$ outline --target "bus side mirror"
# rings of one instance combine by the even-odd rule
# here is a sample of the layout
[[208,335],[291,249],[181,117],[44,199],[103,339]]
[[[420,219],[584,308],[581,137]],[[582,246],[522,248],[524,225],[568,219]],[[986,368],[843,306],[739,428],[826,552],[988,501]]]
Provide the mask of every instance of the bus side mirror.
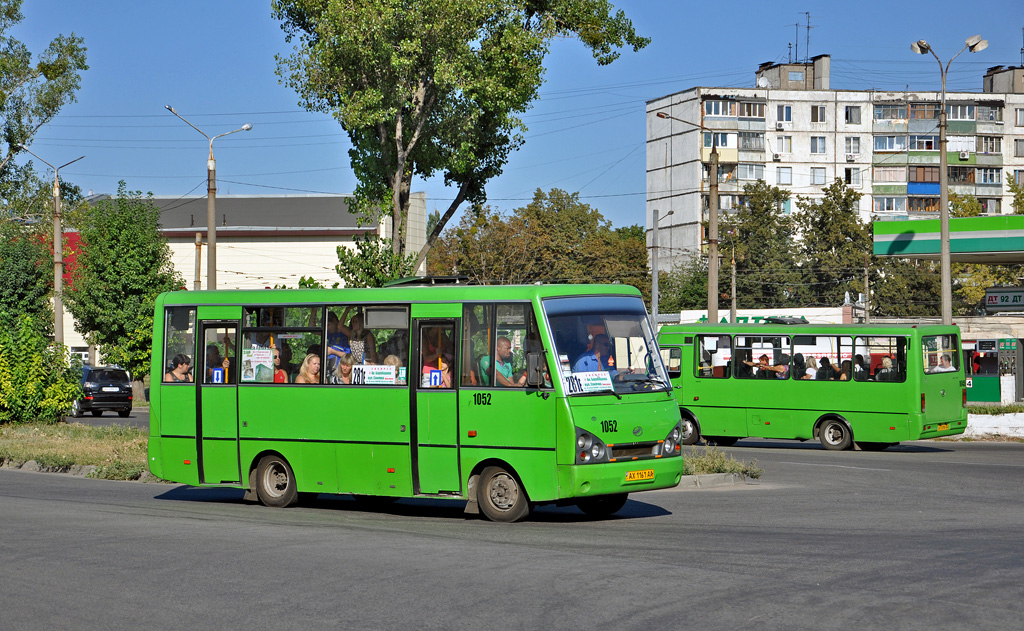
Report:
[[527,380],[526,385],[530,387],[539,387],[544,383],[543,374],[546,367],[542,352],[530,352],[526,354],[527,366],[526,374]]

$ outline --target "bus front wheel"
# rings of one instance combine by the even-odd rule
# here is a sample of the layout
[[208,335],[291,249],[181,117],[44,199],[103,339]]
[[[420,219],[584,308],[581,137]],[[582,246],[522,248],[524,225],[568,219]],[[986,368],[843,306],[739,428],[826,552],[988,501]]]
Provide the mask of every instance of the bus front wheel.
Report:
[[576,501],[577,507],[584,513],[590,516],[599,517],[608,517],[619,511],[625,504],[628,497],[627,493],[581,498]]
[[682,427],[682,434],[680,442],[683,445],[693,445],[700,439],[699,426],[693,419],[683,416],[681,421]]
[[497,522],[516,522],[526,517],[530,511],[529,502],[525,492],[514,475],[500,466],[490,466],[483,469],[477,488],[477,502],[481,511],[489,520]]
[[257,466],[256,487],[258,497],[263,504],[270,507],[287,507],[297,502],[298,496],[294,475],[292,470],[285,459],[276,455],[267,455],[262,458]]
[[852,437],[849,428],[844,422],[834,419],[830,419],[823,422],[819,431],[819,438],[822,445],[829,450],[844,450],[849,449],[852,444]]

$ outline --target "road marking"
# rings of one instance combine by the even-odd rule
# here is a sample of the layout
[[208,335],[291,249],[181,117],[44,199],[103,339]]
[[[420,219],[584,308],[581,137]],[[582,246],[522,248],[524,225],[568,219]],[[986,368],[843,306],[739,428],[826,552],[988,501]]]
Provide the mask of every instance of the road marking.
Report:
[[779,464],[785,464],[809,466],[833,467],[837,468],[850,469],[874,471],[879,471],[888,472],[892,469],[869,468],[865,467],[858,467],[841,465],[829,464],[805,463],[784,461]]

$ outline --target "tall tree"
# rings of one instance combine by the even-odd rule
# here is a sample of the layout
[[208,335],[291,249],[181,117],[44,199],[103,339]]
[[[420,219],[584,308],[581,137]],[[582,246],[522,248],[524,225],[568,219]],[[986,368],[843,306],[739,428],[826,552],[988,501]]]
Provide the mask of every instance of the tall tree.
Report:
[[1024,214],[1024,183],[1018,182],[1013,174],[1009,170],[1006,174],[1007,183],[1009,191],[1013,198],[1011,202],[1013,213],[1019,215]]
[[639,50],[650,40],[637,36],[630,21],[606,0],[351,0],[343,3],[318,0],[273,0],[272,10],[290,41],[297,39],[294,54],[278,58],[278,74],[300,95],[300,103],[309,110],[331,113],[340,123],[351,139],[350,157],[358,182],[355,209],[375,220],[389,215],[393,252],[405,255],[405,230],[412,179],[442,173],[446,183],[457,187],[456,195],[418,254],[420,261],[463,202],[482,204],[487,181],[501,173],[511,151],[522,145],[525,128],[520,117],[537,97],[542,82],[544,57],[554,36],[577,36],[602,65],[614,61],[624,45]]
[[159,232],[159,209],[139,192],[129,191],[122,180],[115,198],[102,201],[84,210],[79,220],[82,249],[78,256],[67,295],[69,309],[76,319],[78,329],[90,343],[100,345],[105,360],[128,369],[136,380],[141,380],[150,363],[153,310],[158,293],[182,289],[185,281],[173,268],[166,239]]
[[83,39],[74,35],[55,37],[35,61],[26,45],[8,33],[24,19],[21,9],[22,0],[0,0],[0,128],[6,148],[0,156],[0,199],[6,199],[8,185],[21,179],[18,168],[10,168],[12,158],[19,151],[18,144],[28,144],[40,127],[53,119],[64,105],[75,101],[75,94],[80,84],[80,73],[88,69]]
[[27,314],[49,335],[53,329],[53,311],[50,301],[53,279],[52,255],[47,234],[36,224],[26,224],[7,217],[0,217],[0,313],[7,313],[12,319]]
[[[791,216],[784,214],[783,206],[789,198],[789,192],[759,181],[744,187],[745,202],[733,216],[723,219],[720,226],[721,252],[731,251],[735,246],[737,275],[737,305],[742,308],[798,306],[804,304],[805,280],[797,263],[795,239],[795,226]],[[724,265],[720,267],[719,288],[730,287],[731,266]]]

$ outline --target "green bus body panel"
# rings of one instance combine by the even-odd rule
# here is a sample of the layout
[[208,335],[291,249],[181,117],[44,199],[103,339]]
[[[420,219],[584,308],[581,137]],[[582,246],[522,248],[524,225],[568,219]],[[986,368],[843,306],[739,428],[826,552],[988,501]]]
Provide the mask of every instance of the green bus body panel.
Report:
[[[203,439],[205,485],[235,478],[234,486],[249,488],[251,475],[263,454],[278,453],[292,465],[299,491],[413,497],[415,473],[423,494],[466,495],[470,477],[490,463],[504,463],[515,471],[533,502],[671,487],[678,483],[684,465],[681,457],[586,465],[575,465],[575,422],[609,443],[663,440],[680,419],[678,405],[665,392],[565,397],[558,379],[552,389],[463,387],[448,391],[414,390],[412,386],[384,387],[252,384],[203,388]],[[162,383],[164,308],[172,306],[197,306],[198,321],[222,320],[240,325],[243,306],[367,304],[409,304],[411,318],[461,319],[464,302],[530,302],[537,311],[541,335],[550,349],[550,335],[540,307],[542,298],[581,295],[641,295],[635,288],[621,285],[446,286],[369,289],[237,290],[165,293],[158,297],[155,308],[151,407],[150,468],[155,476],[199,486],[196,416],[198,385]],[[655,479],[625,484],[626,471],[654,469]],[[618,420],[618,432],[604,433],[601,420]],[[225,395],[221,401],[219,391],[236,393],[237,411]],[[411,444],[413,423],[417,423],[417,446]],[[412,419],[412,396],[416,396],[416,419]],[[631,434],[637,426],[644,428],[641,438]],[[550,362],[548,370],[557,375],[557,366]]]
[[[815,426],[825,415],[838,415],[849,423],[855,440],[865,442],[897,442],[962,434],[967,427],[967,413],[962,404],[962,389],[965,384],[963,368],[956,372],[925,374],[921,365],[921,338],[928,335],[961,334],[956,326],[782,325],[665,325],[658,336],[661,348],[680,347],[682,375],[673,378],[674,390],[680,409],[696,418],[703,436],[778,438],[810,440],[815,438]],[[901,336],[909,337],[907,382],[840,381],[699,378],[694,375],[697,338],[699,334],[796,335]],[[921,393],[925,395],[925,414],[921,412]],[[948,424],[948,429],[938,430],[939,424]]]

